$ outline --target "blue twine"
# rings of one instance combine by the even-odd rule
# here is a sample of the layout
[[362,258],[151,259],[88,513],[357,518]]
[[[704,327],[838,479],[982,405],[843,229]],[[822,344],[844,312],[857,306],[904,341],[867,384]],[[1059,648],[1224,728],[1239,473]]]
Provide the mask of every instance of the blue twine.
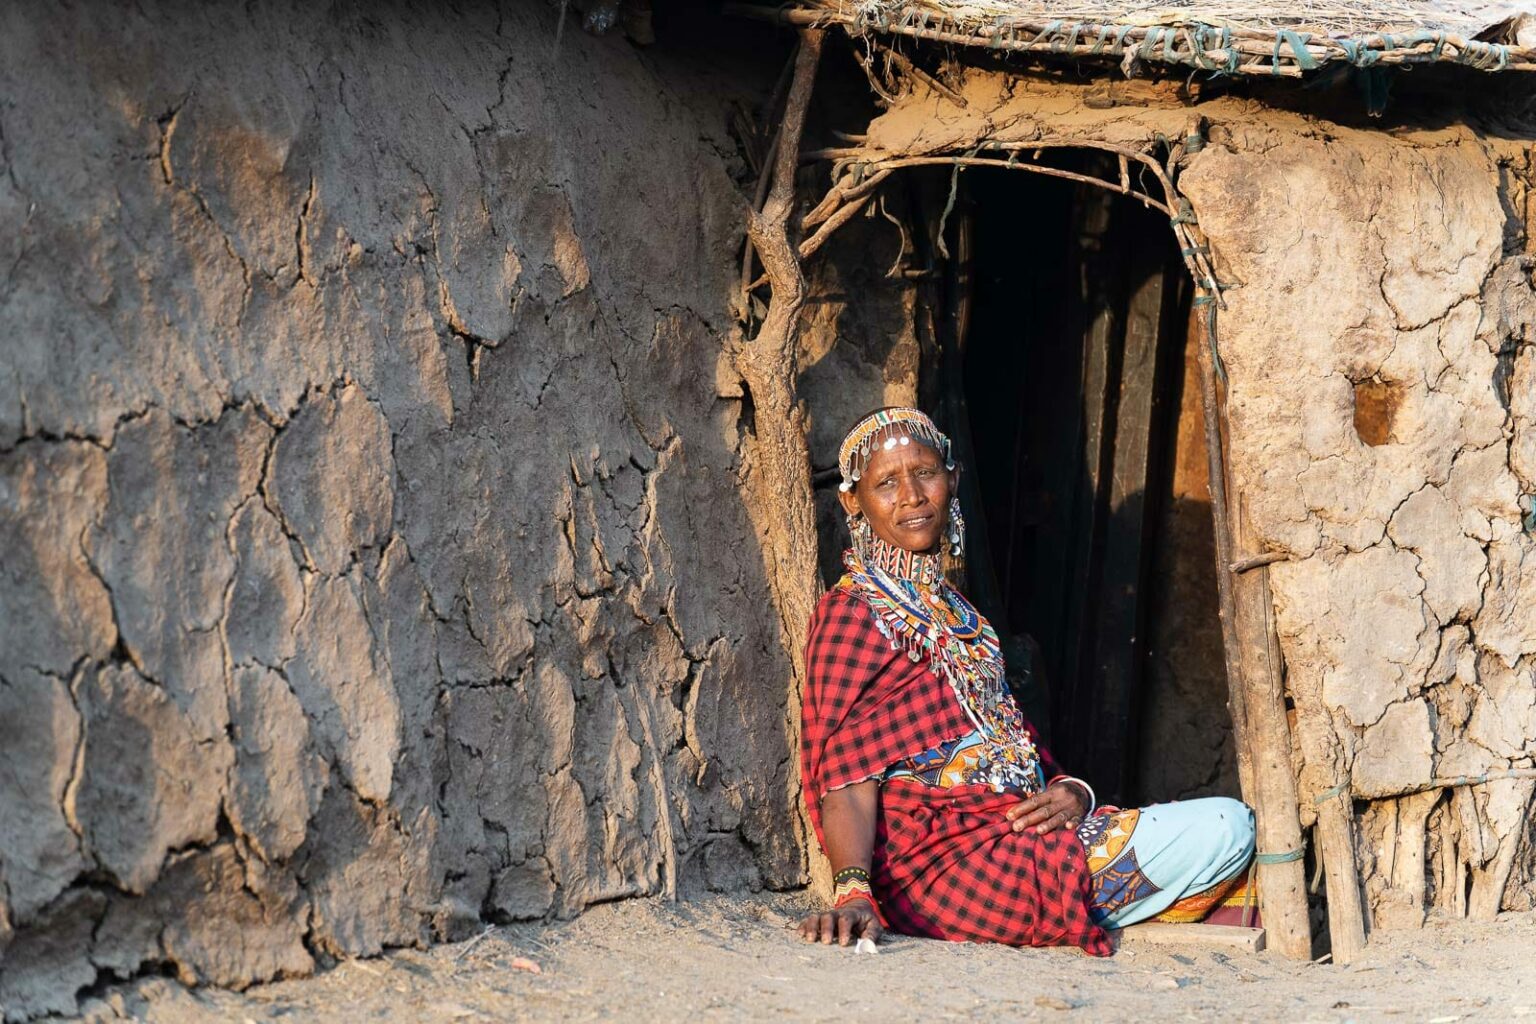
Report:
[[[1218,29],[1202,24],[1197,24],[1194,28],[1194,48],[1191,54],[1191,61],[1200,69],[1214,71],[1218,74],[1231,74],[1238,70],[1240,53],[1231,45],[1231,30],[1225,26]],[[1218,63],[1209,56],[1207,52],[1214,49],[1221,49],[1227,54],[1224,63]]]
[[1053,52],[1060,53],[1069,53],[1077,44],[1082,28],[1080,23],[1073,23],[1068,34],[1064,37],[1058,34],[1052,45]]
[[1256,853],[1254,859],[1255,863],[1262,865],[1282,864],[1301,860],[1304,855],[1304,849],[1297,848],[1279,853]]
[[1446,41],[1446,35],[1442,32],[1421,31],[1411,34],[1400,41],[1400,47],[1410,49],[1432,41],[1435,45],[1428,55],[1428,60],[1435,61],[1440,58]]
[[1509,61],[1509,47],[1501,44],[1475,41],[1468,41],[1463,48],[1459,50],[1456,58],[1457,62],[1470,66],[1478,70],[1493,71],[1501,71],[1507,68]]
[[[1038,46],[1054,34],[1058,32],[1063,24],[1062,20],[1055,20],[1048,23],[1043,30],[1034,37],[1027,45],[1032,48]],[[1054,40],[1051,44],[1054,49]]]
[[1367,68],[1378,62],[1381,57],[1381,52],[1364,46],[1363,41],[1356,39],[1340,39],[1338,41],[1345,52],[1348,61],[1358,67]]
[[1349,783],[1347,781],[1324,791],[1314,798],[1314,803],[1320,805],[1335,797],[1339,796],[1346,793],[1349,787]]
[[1298,67],[1304,71],[1318,68],[1318,62],[1307,49],[1307,43],[1311,37],[1309,33],[1299,33],[1282,29],[1277,32],[1272,65],[1272,74],[1279,75],[1281,66],[1281,52],[1282,44],[1289,46],[1295,57]]
[[[1154,59],[1157,45],[1165,40],[1165,35],[1169,37],[1173,35],[1174,30],[1170,28],[1155,27],[1149,27],[1137,54],[1138,58],[1147,59]],[[1164,60],[1169,60],[1168,52],[1165,45]],[[1173,62],[1177,62],[1175,58]]]
[[1220,353],[1217,331],[1217,294],[1213,293],[1195,297],[1193,301],[1194,306],[1204,306],[1214,374],[1223,387],[1227,385],[1227,376],[1223,360]]

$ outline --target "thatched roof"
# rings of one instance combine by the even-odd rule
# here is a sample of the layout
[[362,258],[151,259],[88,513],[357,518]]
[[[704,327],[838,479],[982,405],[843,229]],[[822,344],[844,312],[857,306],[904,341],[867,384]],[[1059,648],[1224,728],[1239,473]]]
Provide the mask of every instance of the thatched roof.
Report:
[[1142,2],[1099,3],[1083,0],[1054,3],[1041,0],[792,0],[776,17],[800,24],[841,24],[858,33],[902,35],[942,43],[1067,58],[1119,61],[1130,71],[1136,62],[1163,63],[1220,73],[1298,77],[1329,62],[1346,62],[1362,67],[1446,63],[1460,64],[1487,71],[1536,70],[1536,1],[1496,2],[1489,0],[1392,0],[1356,3],[1303,0],[1288,4],[1195,2],[1176,5]]

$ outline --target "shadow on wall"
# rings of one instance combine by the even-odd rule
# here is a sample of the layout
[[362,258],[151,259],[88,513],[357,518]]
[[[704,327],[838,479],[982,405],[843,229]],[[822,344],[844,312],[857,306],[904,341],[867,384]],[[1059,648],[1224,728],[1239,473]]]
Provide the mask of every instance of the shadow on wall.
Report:
[[232,986],[309,971],[317,961],[464,935],[482,923],[573,914],[593,902],[684,887],[786,887],[801,882],[785,715],[787,669],[750,517],[739,495],[741,398],[720,373],[740,227],[725,106],[767,93],[782,57],[756,46],[681,56],[662,41],[641,60],[626,42],[567,31],[556,61],[552,7],[505,3],[458,14],[427,3],[371,10],[170,4],[0,13],[0,127],[8,166],[0,179],[0,329],[10,338],[0,370],[0,549],[0,1001],[8,1020],[75,1011],[82,987],[147,971]]

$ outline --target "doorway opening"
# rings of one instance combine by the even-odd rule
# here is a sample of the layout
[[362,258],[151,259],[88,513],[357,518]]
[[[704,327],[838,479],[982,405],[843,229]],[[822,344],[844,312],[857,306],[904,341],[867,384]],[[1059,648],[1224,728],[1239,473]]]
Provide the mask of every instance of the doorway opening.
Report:
[[[945,235],[949,251],[933,394],[945,427],[969,433],[969,480],[961,485],[972,539],[968,585],[1004,639],[1011,660],[1028,662],[1020,699],[1066,769],[1089,779],[1105,801],[1124,804],[1237,791],[1215,587],[1213,541],[1199,400],[1192,363],[1191,284],[1165,214],[1099,187],[1003,169],[972,169],[961,175]],[[1056,167],[1113,179],[1113,158],[1088,150],[1059,151]]]

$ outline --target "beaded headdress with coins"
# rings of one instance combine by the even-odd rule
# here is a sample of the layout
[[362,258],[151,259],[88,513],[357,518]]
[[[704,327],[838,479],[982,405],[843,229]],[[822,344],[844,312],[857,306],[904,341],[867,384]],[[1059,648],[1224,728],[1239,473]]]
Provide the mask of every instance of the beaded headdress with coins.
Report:
[[[937,450],[944,460],[946,469],[955,469],[950,438],[938,429],[930,417],[918,409],[907,407],[893,407],[876,411],[859,421],[847,434],[839,450],[839,466],[842,478],[838,488],[844,492],[851,491],[862,476],[873,453],[881,448],[890,449],[909,444],[915,439]],[[876,440],[882,432],[886,435],[883,439]]]

